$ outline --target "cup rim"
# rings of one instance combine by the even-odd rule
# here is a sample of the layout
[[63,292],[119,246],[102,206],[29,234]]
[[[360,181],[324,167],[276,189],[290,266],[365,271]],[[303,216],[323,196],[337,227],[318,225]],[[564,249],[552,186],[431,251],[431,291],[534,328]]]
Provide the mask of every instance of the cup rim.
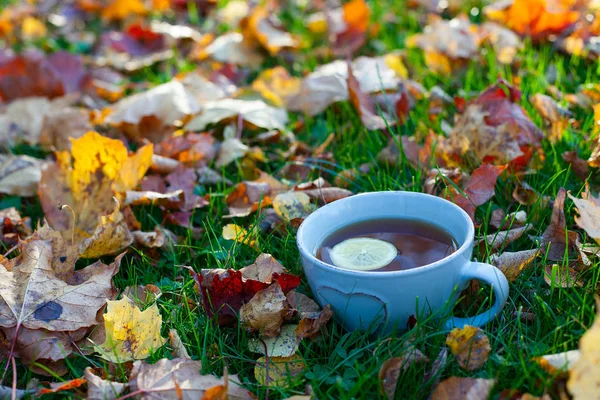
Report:
[[[414,275],[439,268],[448,263],[464,255],[470,248],[473,242],[475,230],[473,222],[466,212],[455,204],[445,199],[425,193],[404,191],[378,191],[357,194],[327,204],[309,215],[301,224],[297,232],[296,239],[297,246],[301,254],[309,259],[313,263],[333,273],[337,273],[360,277],[370,276],[381,277],[388,277]],[[357,197],[394,196],[410,196],[425,197],[431,200],[449,204],[455,210],[461,215],[467,224],[468,230],[466,239],[454,253],[438,261],[415,268],[406,270],[390,271],[360,271],[345,269],[326,263],[318,258],[306,249],[303,242],[304,233],[306,226],[321,216],[319,215],[329,208],[340,206],[341,203],[350,201]]]

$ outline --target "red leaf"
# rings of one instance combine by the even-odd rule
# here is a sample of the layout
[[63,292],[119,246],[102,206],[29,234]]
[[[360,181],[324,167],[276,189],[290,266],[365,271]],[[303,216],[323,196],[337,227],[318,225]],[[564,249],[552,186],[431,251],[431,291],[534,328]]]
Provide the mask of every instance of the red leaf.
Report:
[[471,176],[464,189],[464,193],[467,197],[457,194],[450,199],[456,204],[468,213],[470,217],[474,220],[474,216],[475,208],[485,203],[493,196],[496,183],[498,178],[507,167],[507,165],[495,166],[488,164],[484,164],[475,170]]

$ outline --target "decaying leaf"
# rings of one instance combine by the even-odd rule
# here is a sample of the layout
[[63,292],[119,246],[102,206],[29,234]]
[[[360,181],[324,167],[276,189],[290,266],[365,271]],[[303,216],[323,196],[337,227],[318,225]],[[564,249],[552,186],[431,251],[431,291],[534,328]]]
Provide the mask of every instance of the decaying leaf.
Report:
[[406,371],[415,364],[420,363],[428,363],[429,359],[418,349],[410,347],[409,353],[399,357],[391,358],[385,361],[380,368],[379,373],[379,379],[384,393],[388,400],[393,400],[395,397],[397,382],[401,373]]
[[172,354],[175,358],[187,359],[191,359],[180,337],[175,329],[169,329],[169,339],[171,348],[173,349]]
[[[148,400],[158,397],[171,400],[224,399],[248,400],[252,399],[248,391],[242,388],[236,375],[227,375],[223,378],[218,378],[212,375],[200,375],[201,365],[199,361],[177,358],[172,360],[162,359],[153,364],[148,364],[141,361],[136,361],[130,376],[129,388],[133,392],[140,391],[142,400]],[[211,397],[210,390],[218,387],[219,392],[224,392],[222,397]]]
[[575,220],[577,224],[581,229],[585,230],[589,237],[600,243],[600,199],[593,197],[589,191],[584,191],[581,199],[576,198],[569,193],[567,194],[575,204],[577,208],[576,209],[579,216],[575,216]]
[[161,347],[167,341],[159,335],[162,323],[162,317],[155,302],[142,312],[133,301],[125,296],[119,301],[107,301],[107,311],[104,315],[106,338],[104,343],[96,346],[96,350],[103,358],[115,363],[122,363],[127,361],[144,359],[150,356],[151,352]]
[[310,213],[312,211],[310,202],[310,198],[306,193],[295,191],[291,191],[278,194],[272,201],[273,207],[278,216],[282,218],[283,221],[289,222],[298,219],[305,219]]
[[302,316],[311,314],[320,311],[320,308],[318,304],[307,296],[292,289],[286,296],[288,302],[292,310],[298,313]]
[[259,332],[263,336],[268,338],[277,336],[284,318],[288,311],[288,306],[286,298],[279,284],[275,282],[266,288],[257,292],[248,303],[244,304],[240,309],[240,320],[248,330]]
[[467,325],[461,329],[457,328],[453,329],[447,336],[446,343],[456,358],[461,368],[465,370],[472,371],[481,368],[488,358],[491,349],[489,341],[483,330],[473,326]]
[[300,284],[300,278],[290,274],[269,262],[264,262],[271,257],[260,256],[255,263],[240,270],[204,269],[199,274],[190,269],[191,274],[195,281],[203,302],[204,307],[210,316],[218,315],[220,324],[228,324],[235,318],[242,305],[250,301],[258,291],[265,289],[273,283],[277,282],[284,294],[295,288]]
[[521,237],[526,232],[533,228],[533,224],[529,224],[522,227],[515,228],[490,234],[480,239],[476,240],[477,245],[485,244],[489,248],[492,250],[497,250],[507,246]]
[[591,399],[598,398],[600,394],[599,370],[600,366],[600,341],[598,338],[600,331],[600,316],[599,318],[600,307],[597,299],[596,316],[593,324],[584,334],[581,338],[579,344],[580,357],[573,365],[567,385],[569,391],[575,400]]
[[42,173],[41,171],[45,163],[38,159],[23,155],[17,156],[0,154],[0,193],[26,197],[32,196],[37,192]]
[[272,338],[264,337],[249,340],[248,344],[249,350],[256,353],[260,353],[266,356],[273,357],[289,357],[295,354],[297,350],[301,339],[298,339],[295,332],[298,325],[284,325],[278,335]]
[[577,151],[568,151],[561,154],[564,161],[570,164],[572,170],[575,174],[580,180],[585,181],[588,179],[590,173],[587,161],[579,157]]
[[555,143],[561,140],[564,131],[568,125],[568,119],[572,114],[564,108],[558,105],[556,101],[550,97],[540,93],[538,93],[530,97],[530,102],[542,116],[547,129],[549,130],[548,139],[551,143]]
[[537,202],[540,196],[530,185],[525,182],[519,181],[513,191],[512,195],[513,199],[517,200],[518,203],[522,205],[527,206],[534,204]]
[[329,11],[329,16],[327,25],[332,47],[333,53],[337,55],[346,55],[351,54],[360,48],[366,41],[366,35],[369,24],[370,11],[367,4],[364,0],[351,0],[339,8]]
[[497,381],[494,379],[473,378],[457,377],[450,377],[440,383],[432,394],[432,400],[462,400],[466,399],[473,400],[488,400],[491,390]]
[[567,256],[576,252],[576,244],[579,240],[579,236],[577,232],[573,231],[567,231],[566,224],[566,218],[564,212],[564,206],[566,195],[565,189],[561,188],[558,192],[554,201],[553,210],[550,223],[542,235],[541,249],[545,251],[549,260],[557,261],[562,260]]
[[87,383],[87,400],[116,400],[126,388],[126,384],[103,379],[96,375],[90,367],[87,367],[84,372],[84,378]]
[[312,339],[319,336],[322,328],[326,325],[333,316],[333,312],[328,304],[321,311],[313,312],[301,312],[302,318],[300,321],[296,330],[296,335],[299,339],[308,338]]
[[448,351],[447,347],[443,347],[438,354],[432,365],[430,370],[424,374],[422,382],[429,382],[433,377],[433,385],[431,386],[436,386],[439,381],[441,374],[446,366],[447,362]]
[[294,355],[290,357],[268,357],[270,358],[262,357],[256,361],[254,372],[255,377],[259,384],[268,386],[281,387],[286,387],[290,381],[299,376],[304,372],[306,366],[299,355]]
[[578,287],[584,287],[584,282],[579,277],[579,272],[570,266],[568,265],[550,264],[545,267],[543,276],[546,283],[551,287],[567,288]]
[[502,271],[508,280],[511,282],[515,281],[520,274],[531,265],[539,253],[539,249],[534,249],[530,250],[526,250],[517,252],[504,252],[499,255],[495,254],[490,257],[490,262]]
[[159,248],[164,246],[166,237],[162,227],[156,225],[153,232],[147,232],[137,231],[131,232],[135,243],[144,247],[151,248]]

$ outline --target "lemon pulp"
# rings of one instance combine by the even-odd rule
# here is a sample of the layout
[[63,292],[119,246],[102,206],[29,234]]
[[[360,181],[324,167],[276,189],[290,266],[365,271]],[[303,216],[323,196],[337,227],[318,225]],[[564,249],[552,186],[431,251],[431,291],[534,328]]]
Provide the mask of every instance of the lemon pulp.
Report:
[[352,238],[339,243],[332,248],[331,253],[331,258],[335,266],[346,269],[367,271],[381,268],[389,264],[397,255],[397,249],[393,244],[379,239],[369,238]]

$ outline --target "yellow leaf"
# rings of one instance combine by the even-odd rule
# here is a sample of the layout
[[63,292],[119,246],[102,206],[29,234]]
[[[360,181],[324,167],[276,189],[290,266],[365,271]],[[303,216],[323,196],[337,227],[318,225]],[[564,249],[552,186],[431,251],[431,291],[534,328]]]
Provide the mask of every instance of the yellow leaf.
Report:
[[22,33],[24,39],[29,40],[38,39],[47,35],[47,31],[46,25],[40,20],[30,16],[28,16],[23,20],[21,29]]
[[600,398],[600,302],[597,298],[597,313],[595,321],[588,331],[582,336],[579,343],[580,357],[577,362],[573,365],[567,385],[568,390],[572,395],[574,400],[595,399]]
[[121,168],[116,183],[116,189],[118,193],[122,193],[128,190],[134,189],[145,175],[152,164],[153,148],[153,144],[148,144],[137,151],[133,156],[126,159]]
[[144,15],[147,11],[144,3],[140,0],[112,0],[109,5],[104,8],[101,12],[102,18],[108,21],[117,20],[122,20],[132,15]]
[[386,65],[391,69],[399,76],[403,78],[408,78],[408,72],[404,64],[400,55],[392,53],[389,54],[385,55],[384,54],[383,59]]
[[161,337],[160,333],[162,318],[155,303],[142,312],[135,304],[134,301],[125,296],[119,301],[107,301],[107,311],[104,316],[106,335],[106,339],[104,343],[96,347],[96,351],[104,358],[112,362],[119,363],[127,361],[145,359],[150,355],[152,350],[158,349],[165,344],[166,339]]
[[299,92],[301,85],[301,79],[296,77],[292,77],[284,67],[278,66],[273,68],[265,70],[256,78],[252,84],[252,89],[260,93],[262,97],[276,107],[282,107],[286,105],[287,100]]
[[251,238],[251,234],[247,230],[240,226],[235,224],[228,224],[223,227],[222,234],[223,238],[227,240],[234,240],[240,243],[250,245],[248,246],[256,248],[256,239]]
[[171,7],[171,1],[169,0],[152,0],[152,10],[158,12],[163,12],[168,11]]
[[307,217],[311,212],[309,196],[302,192],[295,192],[292,191],[279,194],[273,199],[273,207],[276,213],[285,221],[290,221],[294,219],[300,218],[302,219]]
[[463,329],[455,328],[447,335],[446,343],[456,358],[461,368],[470,371],[481,368],[488,358],[491,349],[488,338],[482,330],[474,326],[466,325]]
[[255,377],[259,384],[268,386],[285,387],[289,382],[289,381],[303,373],[306,366],[299,355],[294,355],[290,357],[268,357],[268,363],[265,356],[257,360],[254,371]]

